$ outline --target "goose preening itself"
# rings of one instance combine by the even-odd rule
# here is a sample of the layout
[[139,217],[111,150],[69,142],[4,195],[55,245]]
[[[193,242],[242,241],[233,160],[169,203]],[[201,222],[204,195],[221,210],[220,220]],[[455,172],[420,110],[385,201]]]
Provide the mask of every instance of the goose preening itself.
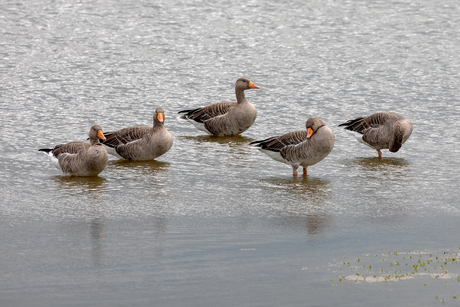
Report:
[[273,137],[263,140],[249,143],[257,146],[259,150],[266,154],[274,160],[292,165],[293,171],[293,176],[297,176],[297,167],[303,166],[303,174],[307,174],[307,167],[315,164],[321,161],[330,153],[334,146],[335,141],[335,137],[330,128],[325,125],[323,121],[317,118],[309,118],[306,122],[306,130],[293,131],[280,136]]
[[257,114],[257,110],[245,97],[244,91],[248,89],[260,89],[247,78],[240,78],[235,82],[236,101],[230,101],[215,103],[205,107],[187,110],[183,110],[177,113],[182,114],[179,119],[185,120],[191,123],[198,129],[212,135],[221,136],[231,136],[240,134],[249,128],[255,121]]
[[153,127],[143,126],[134,126],[110,132],[105,133],[106,139],[103,143],[106,147],[108,153],[122,159],[133,161],[145,161],[154,159],[169,151],[173,143],[173,139],[171,135],[164,125],[164,112],[162,108],[157,108],[154,113],[153,118]]
[[58,145],[51,149],[38,149],[50,157],[53,164],[67,176],[96,176],[105,169],[108,163],[108,157],[106,149],[102,145],[100,141],[105,139],[102,129],[98,124],[91,127],[89,134],[89,142],[76,141],[65,144]]
[[381,158],[382,154],[381,149],[389,149],[390,152],[397,152],[407,140],[411,134],[413,129],[411,121],[398,114],[392,112],[386,113],[383,112],[364,117],[359,117],[353,120],[349,120],[345,123],[338,125],[344,127],[345,130],[353,135],[360,142],[378,151],[378,157]]

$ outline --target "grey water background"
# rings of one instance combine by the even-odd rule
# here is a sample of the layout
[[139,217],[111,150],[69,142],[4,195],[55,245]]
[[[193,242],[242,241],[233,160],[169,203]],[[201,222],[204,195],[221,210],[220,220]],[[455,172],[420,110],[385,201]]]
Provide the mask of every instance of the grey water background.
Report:
[[[460,292],[458,257],[460,224],[459,159],[460,2],[454,1],[251,1],[37,1],[0,1],[0,232],[0,306],[428,306],[457,305]],[[85,140],[91,124],[100,124],[105,132],[133,125],[150,125],[155,107],[165,108],[165,125],[175,139],[172,149],[154,162],[130,163],[111,158],[108,167],[96,178],[64,178],[37,149],[75,140]],[[308,176],[293,178],[291,167],[274,161],[247,145],[251,141],[303,128],[307,117],[320,117],[336,134],[335,148],[325,160],[309,168]],[[178,110],[234,99],[234,81],[243,75],[261,87],[245,93],[258,110],[257,122],[240,137],[212,138],[175,119]],[[414,133],[398,153],[383,152],[383,159],[336,126],[346,120],[380,111],[394,111],[412,120]],[[451,255],[456,259],[447,268],[450,278],[437,278],[416,273],[411,279],[385,282],[352,281],[345,277],[361,274],[384,276],[400,261],[403,272],[410,272],[415,260],[406,259],[429,255]],[[430,271],[440,271],[439,264],[430,264]]]

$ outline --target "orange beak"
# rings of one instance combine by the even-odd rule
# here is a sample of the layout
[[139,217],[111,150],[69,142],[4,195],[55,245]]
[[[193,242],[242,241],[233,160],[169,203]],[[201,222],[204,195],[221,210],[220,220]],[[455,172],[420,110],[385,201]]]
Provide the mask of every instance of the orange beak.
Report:
[[101,130],[99,130],[98,133],[98,137],[104,141],[106,141],[106,138]]
[[307,138],[310,138],[314,132],[311,128],[308,128],[307,131]]
[[157,117],[160,122],[164,122],[164,114],[162,113],[158,113],[158,116]]
[[259,89],[260,87],[251,82],[249,82],[249,88],[254,88]]

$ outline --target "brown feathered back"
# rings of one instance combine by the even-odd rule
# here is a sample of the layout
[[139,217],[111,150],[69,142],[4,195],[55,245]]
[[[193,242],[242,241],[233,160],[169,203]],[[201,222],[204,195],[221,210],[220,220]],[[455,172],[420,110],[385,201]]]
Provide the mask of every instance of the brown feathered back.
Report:
[[107,165],[108,161],[107,151],[102,145],[99,140],[104,137],[102,129],[98,124],[91,127],[89,134],[90,143],[77,141],[55,146],[53,149],[39,149],[48,154],[57,167],[61,169],[64,174],[68,176],[95,176],[104,170]]
[[412,124],[409,120],[396,113],[390,112],[389,113],[381,112],[365,117],[359,117],[353,120],[349,120],[345,123],[338,125],[344,127],[344,129],[362,135],[362,140],[370,146],[378,151],[381,149],[388,149],[392,152],[397,152],[407,140],[411,134],[413,129]]
[[306,123],[307,129],[311,127],[314,132],[309,139],[307,130],[293,131],[280,136],[272,137],[264,140],[251,142],[250,144],[256,145],[260,150],[268,155],[275,160],[290,164],[295,171],[299,166],[307,167],[316,164],[326,157],[332,151],[335,141],[335,137],[332,131],[318,118],[309,118]]
[[195,109],[183,110],[177,113],[182,114],[179,118],[188,121],[193,124],[199,129],[205,131],[210,134],[220,136],[228,136],[240,134],[249,128],[255,121],[257,114],[257,110],[245,97],[244,91],[251,88],[260,88],[253,84],[246,78],[239,78],[235,84],[235,92],[237,101],[229,101],[217,103],[204,107]]
[[[134,126],[106,133],[107,140],[104,143],[107,147],[109,153],[123,159],[134,161],[145,161],[154,159],[166,153],[171,147],[173,143],[173,139],[171,135],[164,125],[164,112],[162,108],[157,108],[154,113],[153,118],[153,127],[141,126]],[[160,122],[160,116],[162,119]]]

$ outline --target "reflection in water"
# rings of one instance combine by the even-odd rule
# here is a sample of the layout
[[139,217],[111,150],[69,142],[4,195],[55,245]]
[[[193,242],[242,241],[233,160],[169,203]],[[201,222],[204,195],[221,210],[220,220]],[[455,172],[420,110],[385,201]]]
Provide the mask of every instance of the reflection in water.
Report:
[[[113,161],[109,161],[110,173],[115,176],[117,180],[122,179],[132,179],[136,178],[153,185],[157,189],[163,188],[167,181],[170,169],[170,163],[153,160],[149,161],[138,161],[117,160]],[[130,184],[138,185],[139,182],[131,180]],[[126,181],[122,185],[128,184]]]
[[165,236],[167,229],[169,219],[164,217],[158,216],[160,217],[154,217],[153,220],[153,234],[154,238],[153,243],[153,258],[158,260],[163,258],[164,257],[165,243]]
[[308,232],[308,234],[313,235],[319,234],[325,229],[330,226],[330,217],[325,215],[308,215],[307,218],[306,224]]
[[57,184],[59,189],[73,195],[84,195],[96,199],[103,195],[106,191],[107,180],[104,178],[96,176],[97,177],[74,177],[60,176],[56,176],[54,180]]
[[305,200],[321,203],[330,191],[330,183],[328,180],[306,176],[299,177],[279,178],[273,178],[262,180],[279,188],[286,189],[286,192],[291,193],[296,193],[302,195]]
[[153,176],[164,175],[167,171],[169,169],[170,163],[153,160],[149,161],[133,161],[123,160],[118,160],[110,161],[108,166],[112,170],[119,171],[124,173],[128,172],[132,175],[133,173],[137,173],[137,175],[144,175]]
[[90,223],[91,250],[92,257],[93,261],[94,266],[99,266],[103,265],[103,246],[101,240],[103,233],[104,225],[101,218],[97,217],[99,218],[94,218]]
[[404,220],[407,214],[406,210],[405,199],[409,199],[412,192],[410,186],[413,179],[410,175],[411,165],[408,161],[402,158],[388,158],[368,157],[366,158],[356,158],[348,160],[345,164],[351,168],[348,179],[343,182],[350,197],[349,201],[353,204],[348,213],[352,213],[358,215],[365,214],[395,222]]
[[350,165],[351,164],[355,164],[367,168],[371,170],[378,170],[384,168],[388,168],[386,169],[396,166],[401,166],[406,167],[410,165],[409,162],[402,158],[381,158],[381,159],[377,157],[367,157],[365,158],[359,157],[349,160]]
[[249,155],[253,153],[254,149],[248,144],[255,139],[239,135],[235,136],[221,136],[223,137],[208,135],[201,135],[197,136],[185,136],[179,137],[188,142],[193,142],[194,144],[189,146],[198,146],[202,145],[207,146],[213,146],[215,143],[226,147],[219,147],[219,149],[224,151],[232,156],[232,159],[242,160],[246,161]]
[[280,224],[284,226],[306,228],[309,235],[314,235],[319,234],[329,227],[331,223],[330,216],[328,212],[328,208],[331,203],[331,188],[328,180],[306,176],[298,178],[295,177],[286,179],[274,178],[262,180],[267,183],[270,190],[277,189],[276,194],[285,194],[276,196],[286,198],[289,200],[277,205],[276,211],[278,216],[282,216]]
[[134,198],[135,207],[129,209],[125,206],[118,207],[118,213],[123,212],[126,214],[135,214],[143,211],[142,216],[149,212],[156,216],[159,214],[164,214],[166,204],[171,197],[169,175],[170,177],[171,163],[163,162],[153,160],[149,161],[135,161],[118,160],[114,161],[109,161],[109,172],[107,177],[111,179],[110,194],[118,199],[121,205],[125,200]]
[[365,176],[369,178],[377,178],[381,180],[393,180],[397,178],[399,179],[403,177],[407,176],[410,170],[410,163],[406,160],[402,158],[385,158],[379,159],[378,157],[374,157],[370,158],[368,157],[366,158],[356,158],[349,160],[348,159],[346,164],[352,166],[352,167],[357,166],[360,168],[357,171],[358,174]]
[[[70,218],[74,221],[77,221],[77,224],[71,223],[72,227],[68,228],[67,219],[63,219],[66,229],[79,239],[82,234],[75,230],[75,225],[85,231],[84,237],[86,238],[88,226],[89,226],[89,236],[91,244],[91,257],[95,266],[103,266],[103,246],[101,240],[104,228],[103,219],[106,207],[106,201],[105,197],[107,193],[107,179],[100,177],[65,177],[59,176],[54,179],[60,190],[75,197],[65,197],[55,204],[60,213],[60,220],[64,217]],[[90,217],[90,222],[86,219]]]
[[248,144],[252,141],[254,140],[254,139],[239,135],[233,136],[220,136],[204,135],[200,135],[198,136],[182,136],[180,137],[187,140],[191,140],[199,143],[206,142],[222,144],[233,144],[231,143],[240,144]]

